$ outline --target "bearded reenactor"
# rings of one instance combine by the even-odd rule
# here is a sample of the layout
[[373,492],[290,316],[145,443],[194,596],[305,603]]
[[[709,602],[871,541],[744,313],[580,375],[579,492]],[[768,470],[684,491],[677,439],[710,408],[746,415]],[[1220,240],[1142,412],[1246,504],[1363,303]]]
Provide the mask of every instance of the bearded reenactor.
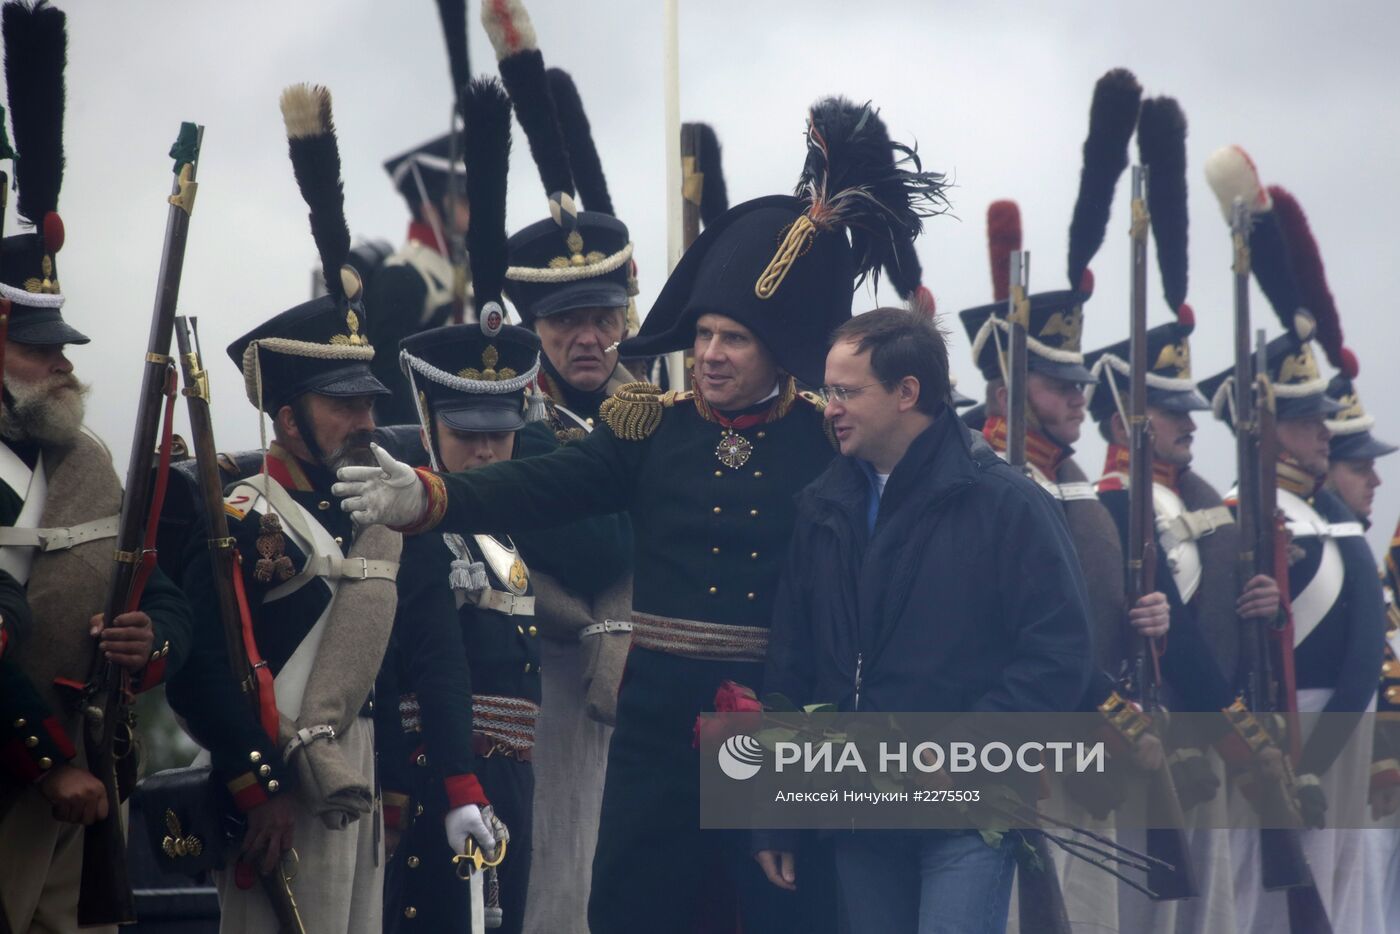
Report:
[[[155,571],[147,583],[138,609],[103,623],[123,492],[107,446],[83,426],[85,393],[64,347],[89,341],[61,316],[64,302],[56,260],[65,236],[57,209],[63,169],[62,128],[64,110],[65,14],[41,3],[6,3],[3,12],[6,78],[15,139],[19,218],[35,228],[0,242],[0,300],[10,307],[0,428],[0,569],[25,585],[34,621],[33,634],[4,652],[5,706],[20,705],[16,713],[5,717],[4,774],[0,781],[0,838],[7,856],[0,868],[0,898],[14,930],[75,931],[85,825],[109,816],[104,783],[85,768],[78,700],[96,651],[128,673],[133,692],[152,688],[181,667],[189,644],[189,611],[185,600],[165,576]],[[119,774],[134,778],[137,750],[131,744],[118,761]]]
[[[1177,319],[1146,331],[1146,409],[1152,436],[1153,508],[1156,528],[1157,586],[1166,595],[1171,613],[1170,633],[1160,660],[1167,710],[1221,712],[1238,702],[1233,678],[1238,651],[1238,618],[1275,619],[1279,606],[1278,587],[1271,577],[1256,575],[1240,593],[1234,572],[1240,541],[1232,514],[1217,492],[1191,468],[1195,425],[1191,413],[1211,409],[1191,378],[1189,337],[1195,327],[1194,313],[1187,303],[1186,122],[1178,103],[1169,97],[1143,101],[1137,132],[1142,162],[1150,171],[1147,201],[1166,302]],[[1226,796],[1219,793],[1226,759],[1237,770],[1251,763],[1249,750],[1222,716],[1210,736],[1174,742],[1172,771],[1192,828],[1189,835],[1199,899],[1150,902],[1120,889],[1123,930],[1234,931],[1234,898],[1228,833],[1211,829],[1225,826]],[[1089,412],[1109,446],[1104,471],[1095,488],[1113,517],[1126,551],[1129,532],[1131,447],[1127,428],[1131,373],[1129,340],[1085,355],[1096,378],[1089,400]]]
[[[468,137],[469,191],[481,207],[470,235],[473,271],[501,255],[504,291],[526,327],[538,334],[543,345],[537,386],[550,432],[538,427],[518,433],[517,457],[532,456],[584,437],[598,425],[601,403],[633,378],[619,362],[617,347],[632,328],[636,276],[629,231],[615,213],[603,169],[577,88],[567,72],[545,68],[543,56],[533,41],[509,42],[506,36],[534,35],[523,7],[482,6],[482,13],[500,59],[499,69],[549,198],[549,216],[516,232],[505,244],[494,243],[480,213],[504,199],[504,168],[498,194],[482,190],[486,183],[477,169],[480,133]],[[536,735],[535,877],[550,879],[550,897],[530,899],[525,929],[542,934],[583,933],[616,692],[631,637],[607,621],[628,619],[631,601],[631,527],[625,513],[541,532],[523,532],[515,538],[533,575],[539,625],[543,702]],[[563,252],[560,241],[575,237],[587,250]],[[478,309],[492,299],[477,288]],[[586,210],[576,210],[575,191]],[[506,18],[512,29],[495,28]]]
[[[170,701],[208,754],[213,773],[247,823],[241,851],[217,877],[224,931],[276,930],[277,922],[254,874],[285,870],[308,932],[380,931],[383,870],[374,756],[371,692],[395,619],[401,537],[382,527],[353,528],[330,494],[333,471],[342,464],[364,462],[373,425],[372,403],[387,391],[368,369],[375,351],[363,334],[362,283],[346,262],[350,246],[328,90],[298,84],[281,96],[290,154],[321,260],[327,294],[282,312],[229,345],[228,355],[241,370],[249,402],[272,419],[274,436],[259,473],[236,482],[225,492],[229,531],[241,556],[241,576],[255,649],[273,676],[280,728],[270,737],[235,682],[227,655],[207,547],[197,541],[182,579],[198,616],[196,651],[188,670],[169,690]],[[468,787],[454,812],[466,830],[492,841]]]
[[[1095,88],[1080,189],[1070,229],[1069,288],[1029,296],[1025,450],[1028,474],[1061,503],[1087,584],[1097,667],[1082,708],[1101,711],[1114,742],[1144,768],[1161,767],[1161,745],[1149,730],[1131,739],[1118,731],[1111,713],[1125,703],[1114,688],[1126,657],[1124,555],[1114,522],[1072,454],[1086,415],[1085,387],[1094,381],[1081,352],[1083,307],[1093,293],[1093,277],[1087,266],[1103,240],[1117,179],[1127,164],[1127,147],[1137,120],[1141,89],[1132,73],[1119,69],[1102,76]],[[971,341],[974,361],[988,384],[983,437],[1004,457],[1008,448],[1007,387],[1007,296],[1009,292],[1009,254],[1021,241],[1019,209],[1014,202],[999,201],[988,208],[988,227],[995,302],[958,313]],[[1065,859],[1058,866],[1069,916],[1075,922],[1117,929],[1117,881],[1093,866]],[[1112,831],[1111,813],[1124,799],[1116,783],[1086,781],[1053,781],[1051,806],[1072,823]],[[1144,595],[1129,612],[1127,622],[1138,634],[1152,638],[1167,633],[1169,612],[1165,595],[1156,592]]]
[[[406,242],[376,269],[370,281],[365,302],[370,319],[368,336],[378,347],[393,348],[406,336],[461,319],[465,287],[454,268],[449,243],[465,234],[471,217],[463,188],[464,172],[461,156],[453,151],[452,134],[445,134],[386,161],[384,167],[411,213]],[[376,403],[376,419],[387,426],[417,422],[415,405],[393,354],[387,353],[371,367],[377,378],[393,392]]]
[[[546,527],[568,518],[627,510],[634,524],[636,577],[630,650],[609,757],[588,921],[593,932],[686,930],[702,919],[732,930],[733,903],[716,896],[731,874],[747,930],[824,930],[834,922],[816,863],[808,867],[803,899],[768,884],[737,837],[698,829],[698,755],[691,742],[692,726],[726,679],[759,686],[775,584],[795,514],[791,491],[808,483],[831,457],[815,396],[798,393],[796,382],[820,383],[826,335],[850,315],[851,280],[880,266],[893,240],[913,237],[941,200],[942,176],[921,172],[909,148],[891,143],[874,111],[836,98],[818,102],[810,116],[808,159],[798,196],[772,196],[738,205],[701,235],[676,268],[628,352],[646,355],[693,347],[696,363],[695,393],[666,393],[642,383],[625,387],[599,410],[603,423],[584,440],[547,455],[447,476],[413,470],[382,455],[380,469],[345,469],[337,488],[359,521],[385,521],[415,533],[440,527],[460,532]],[[587,262],[588,240],[561,228],[559,259],[570,266]]]
[[[1239,147],[1227,147],[1210,156],[1205,171],[1223,207],[1241,197],[1251,210],[1250,248],[1253,272],[1286,332],[1266,345],[1267,375],[1275,404],[1278,506],[1291,537],[1286,549],[1290,619],[1283,638],[1291,637],[1291,660],[1285,648],[1280,676],[1299,713],[1359,714],[1373,707],[1382,657],[1384,608],[1374,562],[1364,541],[1362,525],[1337,494],[1323,487],[1328,473],[1331,435],[1327,422],[1344,408],[1328,396],[1312,350],[1314,334],[1335,366],[1354,375],[1356,358],[1342,346],[1340,322],[1322,276],[1322,263],[1300,208],[1285,190],[1260,185],[1253,163]],[[1295,767],[1304,817],[1312,827],[1363,827],[1364,805],[1372,742],[1370,729],[1346,729],[1334,722],[1325,729],[1305,730]],[[1304,831],[1303,847],[1334,930],[1375,930],[1379,925],[1364,896],[1363,836],[1355,831],[1330,829]],[[1274,931],[1285,925],[1285,896],[1236,877],[1237,921],[1241,930]],[[1232,370],[1201,383],[1218,416],[1231,425]],[[1258,866],[1254,853],[1232,854],[1243,873]]]

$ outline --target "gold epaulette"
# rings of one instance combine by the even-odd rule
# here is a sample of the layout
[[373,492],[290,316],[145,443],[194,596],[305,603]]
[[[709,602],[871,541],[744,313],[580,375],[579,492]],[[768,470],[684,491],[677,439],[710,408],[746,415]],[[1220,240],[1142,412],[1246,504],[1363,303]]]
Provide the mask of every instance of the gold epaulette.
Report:
[[824,411],[826,405],[821,396],[813,392],[804,390],[797,393],[799,397],[814,407],[819,413]]
[[635,381],[623,385],[599,407],[599,415],[619,439],[637,441],[649,438],[660,424],[664,408],[674,404],[676,393],[663,393],[659,386],[644,381]]

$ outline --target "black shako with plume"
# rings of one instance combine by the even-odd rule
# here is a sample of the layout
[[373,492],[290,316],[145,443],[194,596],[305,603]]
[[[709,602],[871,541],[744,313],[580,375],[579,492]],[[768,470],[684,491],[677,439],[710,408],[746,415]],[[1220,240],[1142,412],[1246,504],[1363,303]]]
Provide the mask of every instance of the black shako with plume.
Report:
[[[283,90],[281,106],[295,178],[309,212],[310,227],[320,259],[327,293],[284,311],[228,345],[227,354],[243,371],[248,399],[272,416],[308,391],[331,396],[387,395],[388,391],[371,373],[368,365],[375,353],[367,337],[362,284],[358,273],[348,264],[351,240],[345,216],[341,166],[328,88],[300,83]],[[311,434],[304,426],[303,434],[315,455],[320,456]]]
[[723,171],[721,146],[715,131],[707,122],[685,123],[686,128],[693,128],[697,138],[697,163],[703,175],[703,184],[701,188],[700,213],[702,225],[708,226],[725,213],[729,208],[727,191]]
[[14,168],[19,220],[34,230],[5,238],[0,253],[0,292],[13,303],[7,339],[20,344],[88,343],[88,338],[65,322],[61,315],[63,297],[55,258],[64,243],[64,225],[57,211],[64,168],[63,126],[65,105],[66,15],[41,0],[37,3],[8,2],[3,9],[4,64],[15,152]]
[[819,101],[810,111],[807,129],[807,154],[795,196],[768,196],[737,205],[706,228],[679,262],[644,322],[639,335],[621,346],[622,356],[649,356],[690,347],[698,316],[717,312],[754,331],[782,369],[810,387],[821,383],[829,334],[850,318],[854,287],[894,261],[898,242],[918,236],[925,219],[946,210],[943,174],[924,171],[912,148],[889,140],[872,106],[834,97]]

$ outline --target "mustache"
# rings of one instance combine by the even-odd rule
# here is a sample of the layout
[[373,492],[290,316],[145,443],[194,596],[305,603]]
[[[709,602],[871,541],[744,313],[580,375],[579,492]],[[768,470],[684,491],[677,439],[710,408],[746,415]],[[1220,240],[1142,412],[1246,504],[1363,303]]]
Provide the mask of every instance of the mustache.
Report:
[[374,432],[367,430],[356,430],[349,434],[342,443],[327,459],[337,467],[346,465],[365,466],[371,465],[375,462],[370,447],[374,437]]

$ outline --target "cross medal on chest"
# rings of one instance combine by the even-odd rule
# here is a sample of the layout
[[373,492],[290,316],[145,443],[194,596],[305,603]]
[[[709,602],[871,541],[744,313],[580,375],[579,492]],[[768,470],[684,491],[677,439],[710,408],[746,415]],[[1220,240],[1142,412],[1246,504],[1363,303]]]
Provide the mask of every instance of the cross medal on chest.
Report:
[[723,465],[732,469],[737,469],[743,466],[749,459],[753,450],[753,443],[727,426],[715,450],[716,457]]

